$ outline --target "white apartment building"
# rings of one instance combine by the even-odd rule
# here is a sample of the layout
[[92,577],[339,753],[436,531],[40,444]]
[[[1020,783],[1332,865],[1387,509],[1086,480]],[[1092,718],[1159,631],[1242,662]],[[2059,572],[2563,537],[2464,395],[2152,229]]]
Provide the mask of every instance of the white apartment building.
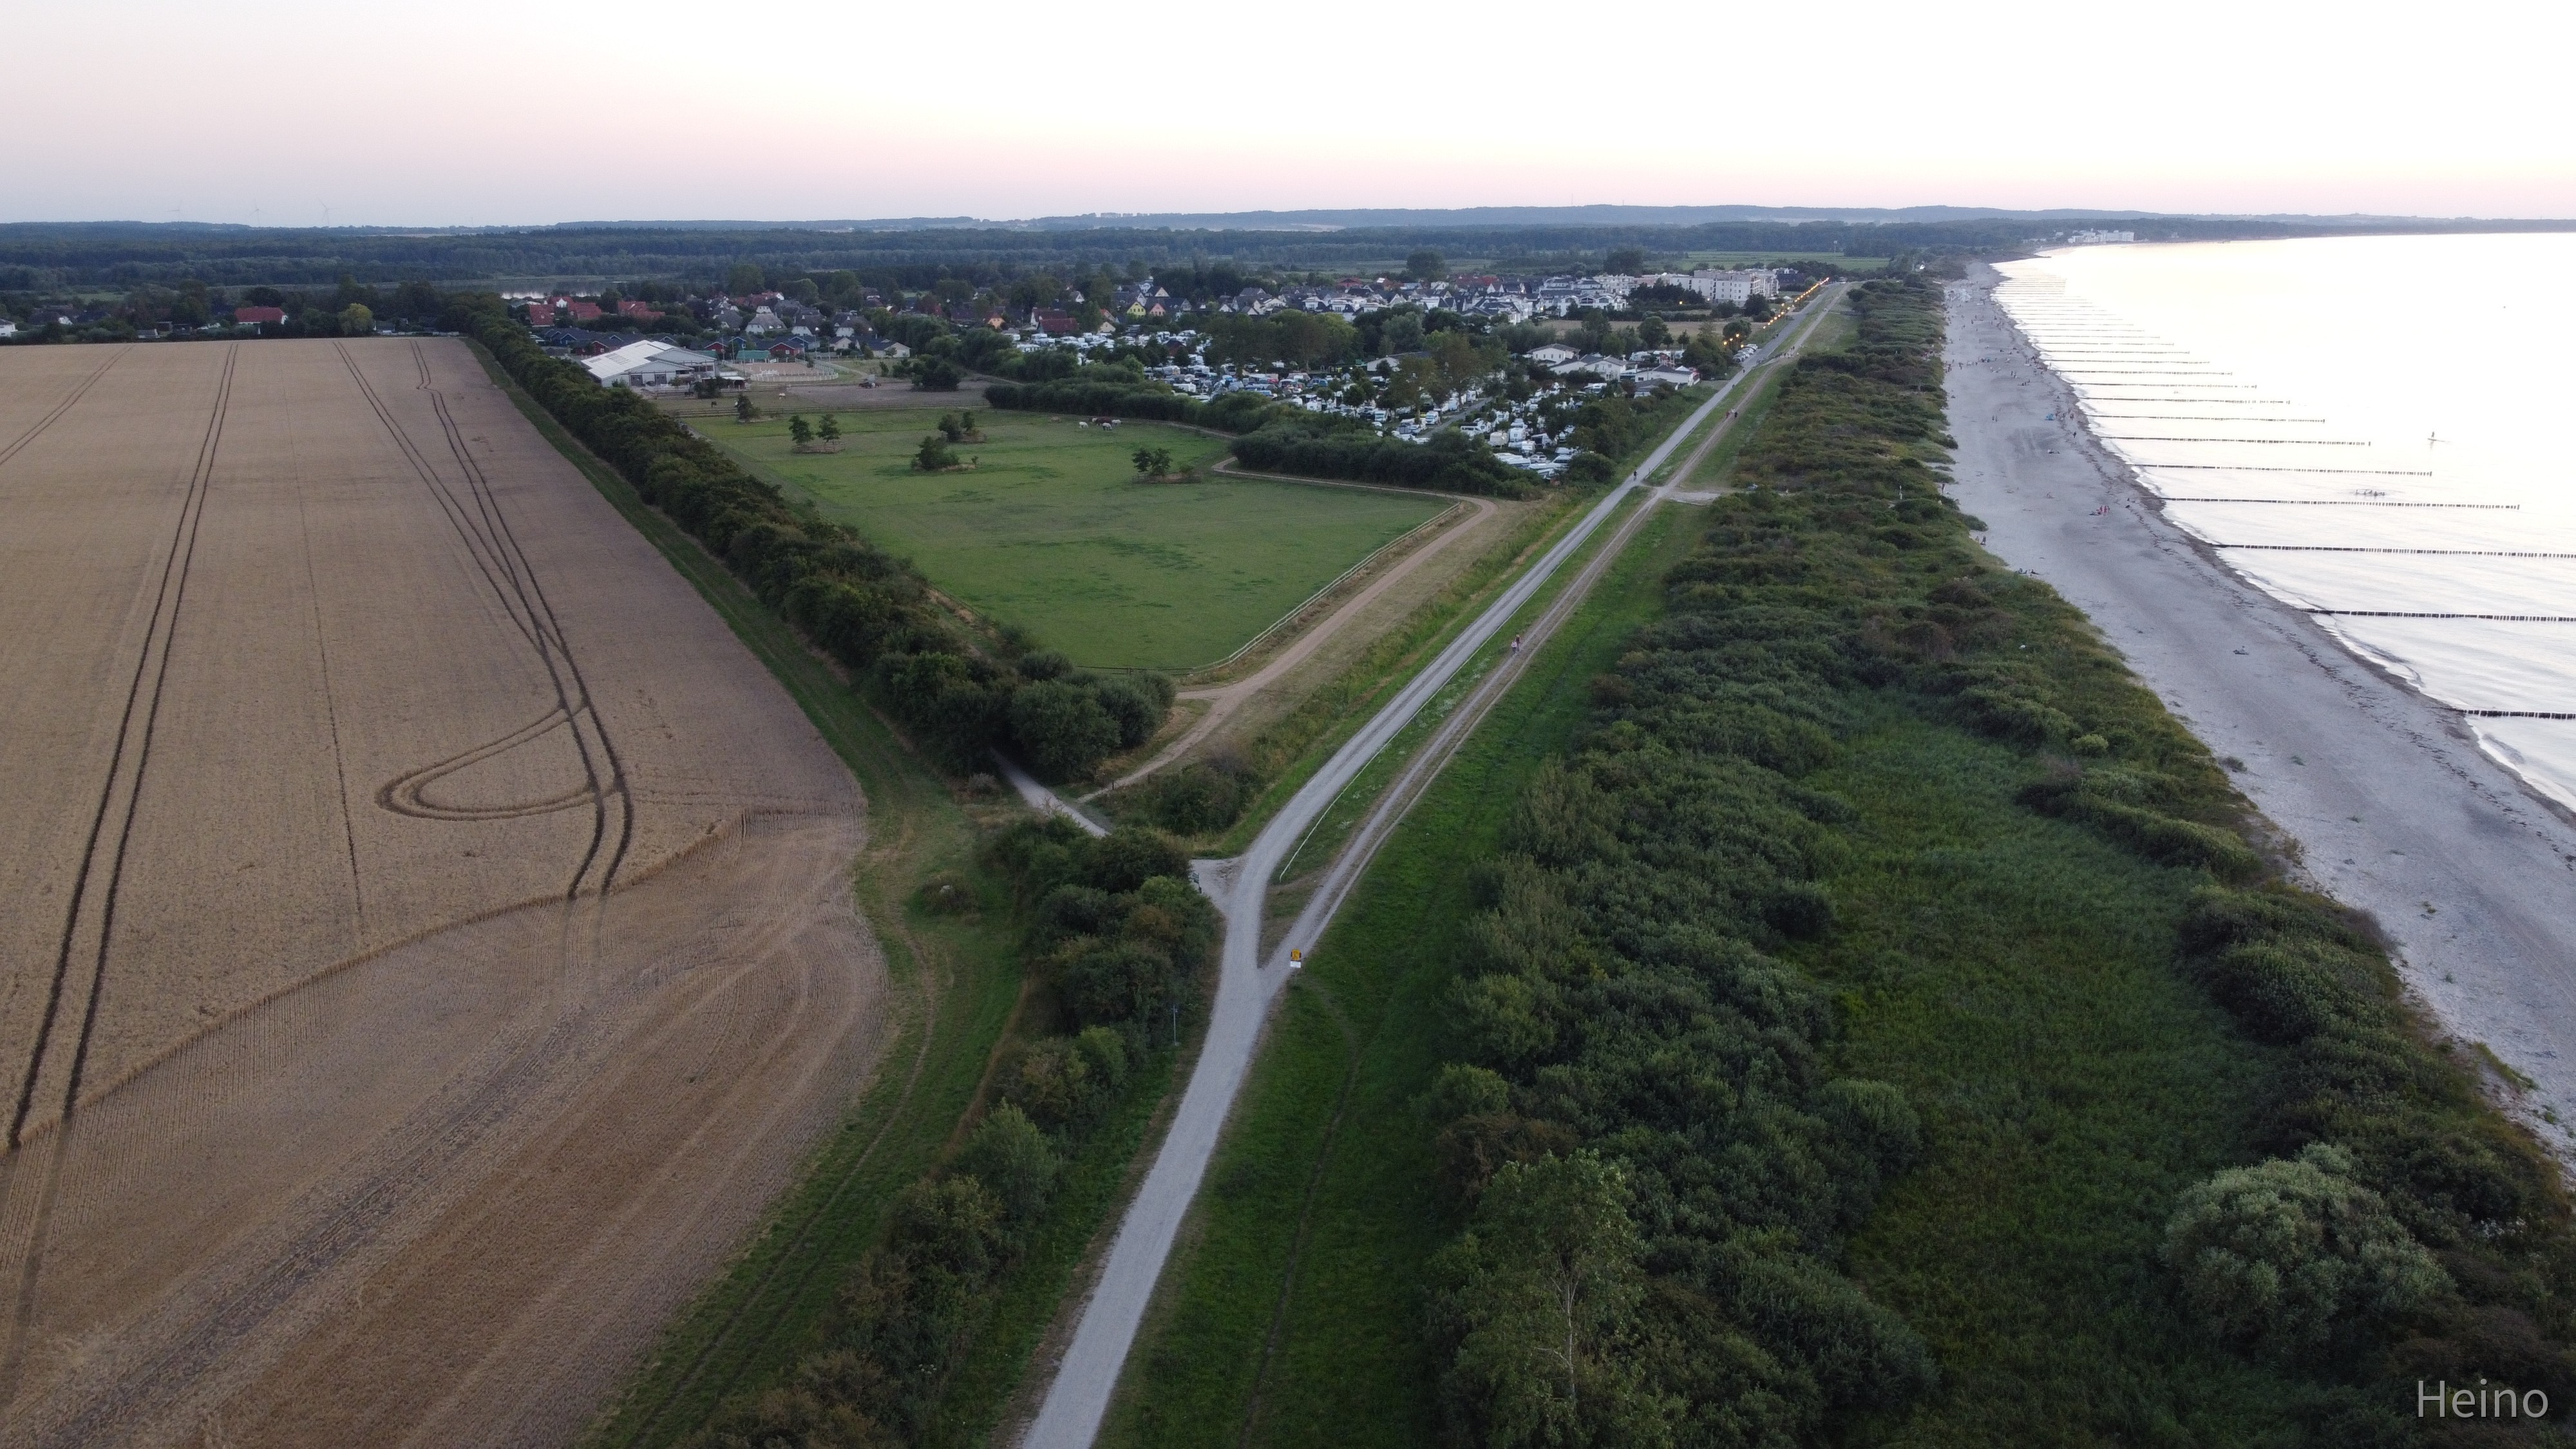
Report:
[[1755,296],[1776,298],[1778,294],[1777,272],[1770,269],[1734,269],[1722,270],[1700,269],[1691,274],[1693,288],[1710,302],[1725,302],[1741,305]]

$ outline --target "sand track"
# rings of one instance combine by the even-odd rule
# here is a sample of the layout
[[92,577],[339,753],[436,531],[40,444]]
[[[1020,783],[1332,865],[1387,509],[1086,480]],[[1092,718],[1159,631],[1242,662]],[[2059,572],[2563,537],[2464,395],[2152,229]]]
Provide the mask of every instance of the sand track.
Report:
[[848,1104],[883,1045],[882,961],[847,888],[865,826],[856,787],[798,711],[697,597],[490,385],[461,344],[373,342],[16,350],[1,355],[0,492],[0,674],[21,687],[1,699],[0,888],[27,907],[0,915],[0,1056],[16,1073],[12,1147],[0,1156],[0,1282],[10,1289],[0,1393],[10,1443],[529,1444],[567,1441]]

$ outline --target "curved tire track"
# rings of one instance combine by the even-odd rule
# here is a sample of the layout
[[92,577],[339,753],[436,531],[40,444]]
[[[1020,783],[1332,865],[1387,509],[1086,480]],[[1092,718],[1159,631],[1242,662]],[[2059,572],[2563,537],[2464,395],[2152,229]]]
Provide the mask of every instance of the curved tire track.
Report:
[[[345,367],[408,464],[440,504],[499,603],[535,649],[557,701],[557,712],[571,723],[592,807],[592,835],[564,892],[567,902],[582,895],[608,841],[610,800],[615,799],[619,819],[615,849],[593,888],[603,896],[611,887],[633,836],[633,799],[618,753],[593,705],[588,686],[555,611],[479,464],[474,461],[431,375],[425,354],[416,344],[412,352],[421,390],[428,392],[444,439],[463,476],[466,494],[462,498],[397,419],[344,344],[334,344]],[[401,785],[406,775],[379,791],[380,801]]]

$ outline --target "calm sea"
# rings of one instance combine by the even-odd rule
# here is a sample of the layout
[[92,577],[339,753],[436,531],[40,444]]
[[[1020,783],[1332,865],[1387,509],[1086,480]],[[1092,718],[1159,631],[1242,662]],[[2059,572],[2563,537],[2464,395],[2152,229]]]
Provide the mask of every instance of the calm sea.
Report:
[[2083,247],[2005,265],[1997,298],[2079,397],[2090,428],[2168,502],[2167,512],[2249,578],[2435,699],[2464,711],[2486,749],[2557,800],[2576,807],[2576,393],[2576,234],[2342,238],[2264,242]]

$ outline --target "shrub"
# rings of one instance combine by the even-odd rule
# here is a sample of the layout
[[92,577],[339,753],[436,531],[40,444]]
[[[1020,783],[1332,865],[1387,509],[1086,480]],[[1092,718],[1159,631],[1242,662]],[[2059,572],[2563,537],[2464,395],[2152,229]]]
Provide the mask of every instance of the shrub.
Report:
[[1095,842],[1085,874],[1089,883],[1112,893],[1135,892],[1156,876],[1187,880],[1189,866],[1186,854],[1174,840],[1158,831],[1140,827],[1121,827]]
[[1118,722],[1104,709],[1096,693],[1064,680],[1048,680],[1024,686],[1013,695],[1009,708],[1010,736],[1040,775],[1059,780],[1077,778],[1118,747],[1121,736]]
[[2386,1332],[2401,1318],[2447,1291],[2449,1281],[2431,1255],[2399,1225],[2379,1195],[2356,1181],[2351,1154],[2325,1144],[2312,1144],[2294,1158],[2223,1171],[2185,1193],[2167,1227],[2161,1256],[2177,1275],[2181,1296],[2192,1313],[2216,1335],[2269,1356],[2291,1358],[2321,1352],[2355,1329]]
[[1255,784],[1242,769],[1228,769],[1217,763],[1196,762],[1160,772],[1112,797],[1118,811],[1180,835],[1196,835],[1220,830],[1237,820],[1254,794]]
[[1160,727],[1175,694],[1169,680],[1158,674],[1105,676],[1093,685],[1093,692],[1100,705],[1117,723],[1119,749],[1132,749],[1145,743]]

